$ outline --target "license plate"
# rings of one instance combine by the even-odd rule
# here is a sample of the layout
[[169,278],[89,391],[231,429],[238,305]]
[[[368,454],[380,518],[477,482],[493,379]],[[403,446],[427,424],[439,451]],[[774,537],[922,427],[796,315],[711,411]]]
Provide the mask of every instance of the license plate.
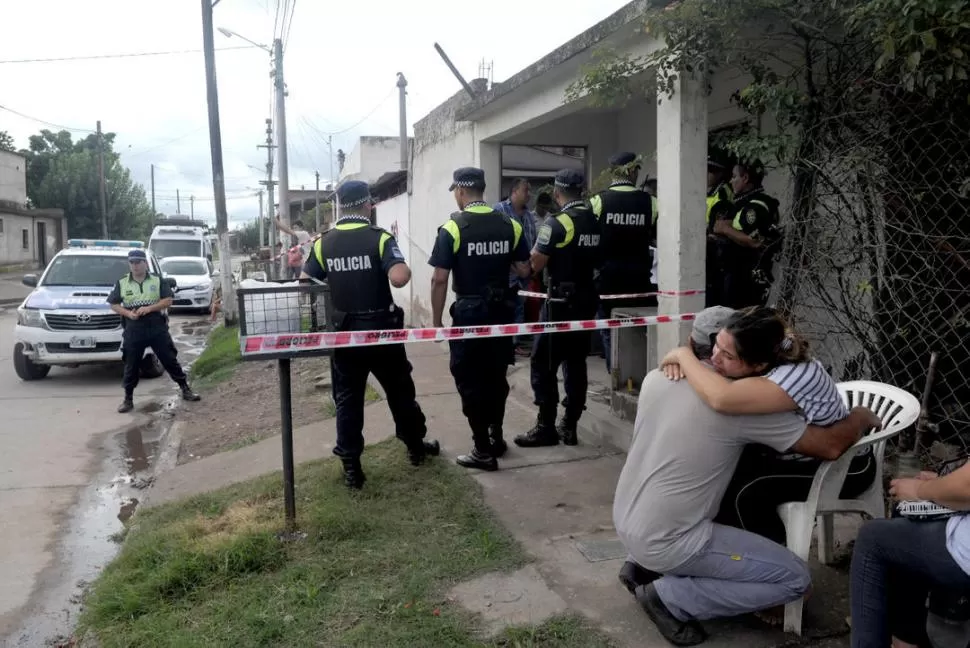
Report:
[[69,344],[70,348],[75,349],[92,349],[96,347],[95,339],[91,338],[72,338]]

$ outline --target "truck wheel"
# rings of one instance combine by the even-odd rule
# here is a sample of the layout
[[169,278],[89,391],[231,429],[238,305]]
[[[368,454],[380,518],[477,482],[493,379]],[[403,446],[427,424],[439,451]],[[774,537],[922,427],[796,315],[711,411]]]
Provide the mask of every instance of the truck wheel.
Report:
[[153,354],[147,354],[141,361],[140,369],[142,377],[150,379],[158,378],[163,375],[164,369],[157,357]]
[[17,343],[14,348],[13,357],[15,370],[17,374],[22,380],[27,381],[37,380],[45,378],[49,374],[51,367],[48,365],[43,365],[32,362],[24,353],[24,347],[22,343]]

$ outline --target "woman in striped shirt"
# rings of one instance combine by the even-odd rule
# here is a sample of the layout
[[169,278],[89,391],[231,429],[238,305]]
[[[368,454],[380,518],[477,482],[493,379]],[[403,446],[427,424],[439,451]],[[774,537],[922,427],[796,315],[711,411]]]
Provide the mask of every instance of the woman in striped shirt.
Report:
[[[822,365],[810,355],[807,342],[791,331],[784,319],[772,308],[754,307],[737,313],[715,337],[712,366],[702,363],[687,346],[673,351],[660,363],[665,375],[672,380],[686,379],[708,406],[724,414],[764,414],[792,411],[804,417],[807,424],[826,427],[846,417],[848,411],[833,380]],[[756,445],[746,449],[722,503],[718,521],[760,534],[781,544],[785,543],[784,527],[776,512],[778,504],[793,501],[805,501],[820,460],[792,453],[780,454]],[[852,461],[841,495],[852,499],[869,488],[875,476],[875,463],[871,451],[864,451]]]

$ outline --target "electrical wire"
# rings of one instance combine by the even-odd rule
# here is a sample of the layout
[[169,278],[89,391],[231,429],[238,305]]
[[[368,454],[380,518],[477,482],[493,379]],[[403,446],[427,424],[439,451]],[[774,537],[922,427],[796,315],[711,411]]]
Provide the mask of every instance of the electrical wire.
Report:
[[356,123],[344,129],[332,132],[323,131],[319,129],[307,118],[307,123],[312,129],[325,136],[334,136],[346,133],[356,128],[362,124],[375,114],[397,90],[396,86],[368,113]]
[[296,0],[292,0],[292,3],[290,7],[290,12],[289,21],[285,30],[282,42],[284,51],[288,43],[289,38],[293,23],[293,19],[295,14]]
[[96,130],[70,127],[40,119],[17,111],[5,106],[0,105],[0,109],[11,113],[32,121],[68,131],[88,133],[96,133]]
[[[202,49],[191,49],[189,50],[181,50],[150,52],[126,53],[95,55],[75,56],[65,57],[43,58],[8,60],[0,60],[0,64],[40,63],[53,62],[61,62],[91,60],[114,59],[171,55],[176,55],[196,53],[203,53]],[[244,45],[242,46],[232,46],[217,48],[213,51],[222,51],[246,49],[251,49],[255,47],[254,45]]]

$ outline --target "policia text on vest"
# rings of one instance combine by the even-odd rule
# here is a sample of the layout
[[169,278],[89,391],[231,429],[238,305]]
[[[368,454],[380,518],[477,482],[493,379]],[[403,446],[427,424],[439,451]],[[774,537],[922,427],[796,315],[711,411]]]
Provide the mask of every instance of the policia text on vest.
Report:
[[133,393],[139,382],[139,376],[146,349],[150,348],[167,373],[179,385],[183,400],[197,401],[201,398],[189,388],[186,376],[177,359],[177,350],[169,333],[167,317],[163,312],[171,305],[173,294],[170,284],[159,277],[148,273],[147,255],[144,250],[136,249],[129,252],[128,259],[131,272],[118,280],[107,299],[113,311],[121,315],[124,328],[122,347],[124,366],[123,386],[124,390],[124,399],[117,411],[124,413],[133,410]]
[[[350,180],[339,187],[337,193],[345,212],[334,228],[324,234],[315,242],[303,271],[303,276],[328,281],[333,311],[331,315],[335,329],[343,331],[356,331],[403,328],[403,311],[394,304],[389,283],[401,288],[410,281],[410,270],[394,237],[387,231],[370,225],[370,198],[368,184]],[[426,441],[426,419],[416,400],[416,392],[405,347],[399,344],[355,349],[335,349],[330,360],[336,415],[337,439],[333,452],[342,460],[346,486],[361,489],[366,479],[360,462],[365,445],[363,435],[365,393],[369,374],[373,374],[384,390],[395,424],[396,436],[405,444],[411,464],[420,465],[428,455],[437,455],[440,450],[438,443]]]
[[[509,286],[510,267],[522,278],[530,277],[529,250],[519,223],[488,206],[482,199],[485,186],[484,172],[474,167],[455,170],[452,189],[461,212],[452,215],[439,229],[429,263],[433,267],[432,292],[433,323],[440,328],[450,276],[456,296],[450,312],[454,326],[478,326],[511,323],[514,318],[516,288]],[[474,446],[470,453],[457,457],[460,466],[490,470],[497,470],[497,460],[507,449],[502,428],[509,387],[506,376],[507,367],[514,362],[514,348],[511,336],[468,340],[449,340],[451,371],[462,402],[462,408],[471,428]]]

